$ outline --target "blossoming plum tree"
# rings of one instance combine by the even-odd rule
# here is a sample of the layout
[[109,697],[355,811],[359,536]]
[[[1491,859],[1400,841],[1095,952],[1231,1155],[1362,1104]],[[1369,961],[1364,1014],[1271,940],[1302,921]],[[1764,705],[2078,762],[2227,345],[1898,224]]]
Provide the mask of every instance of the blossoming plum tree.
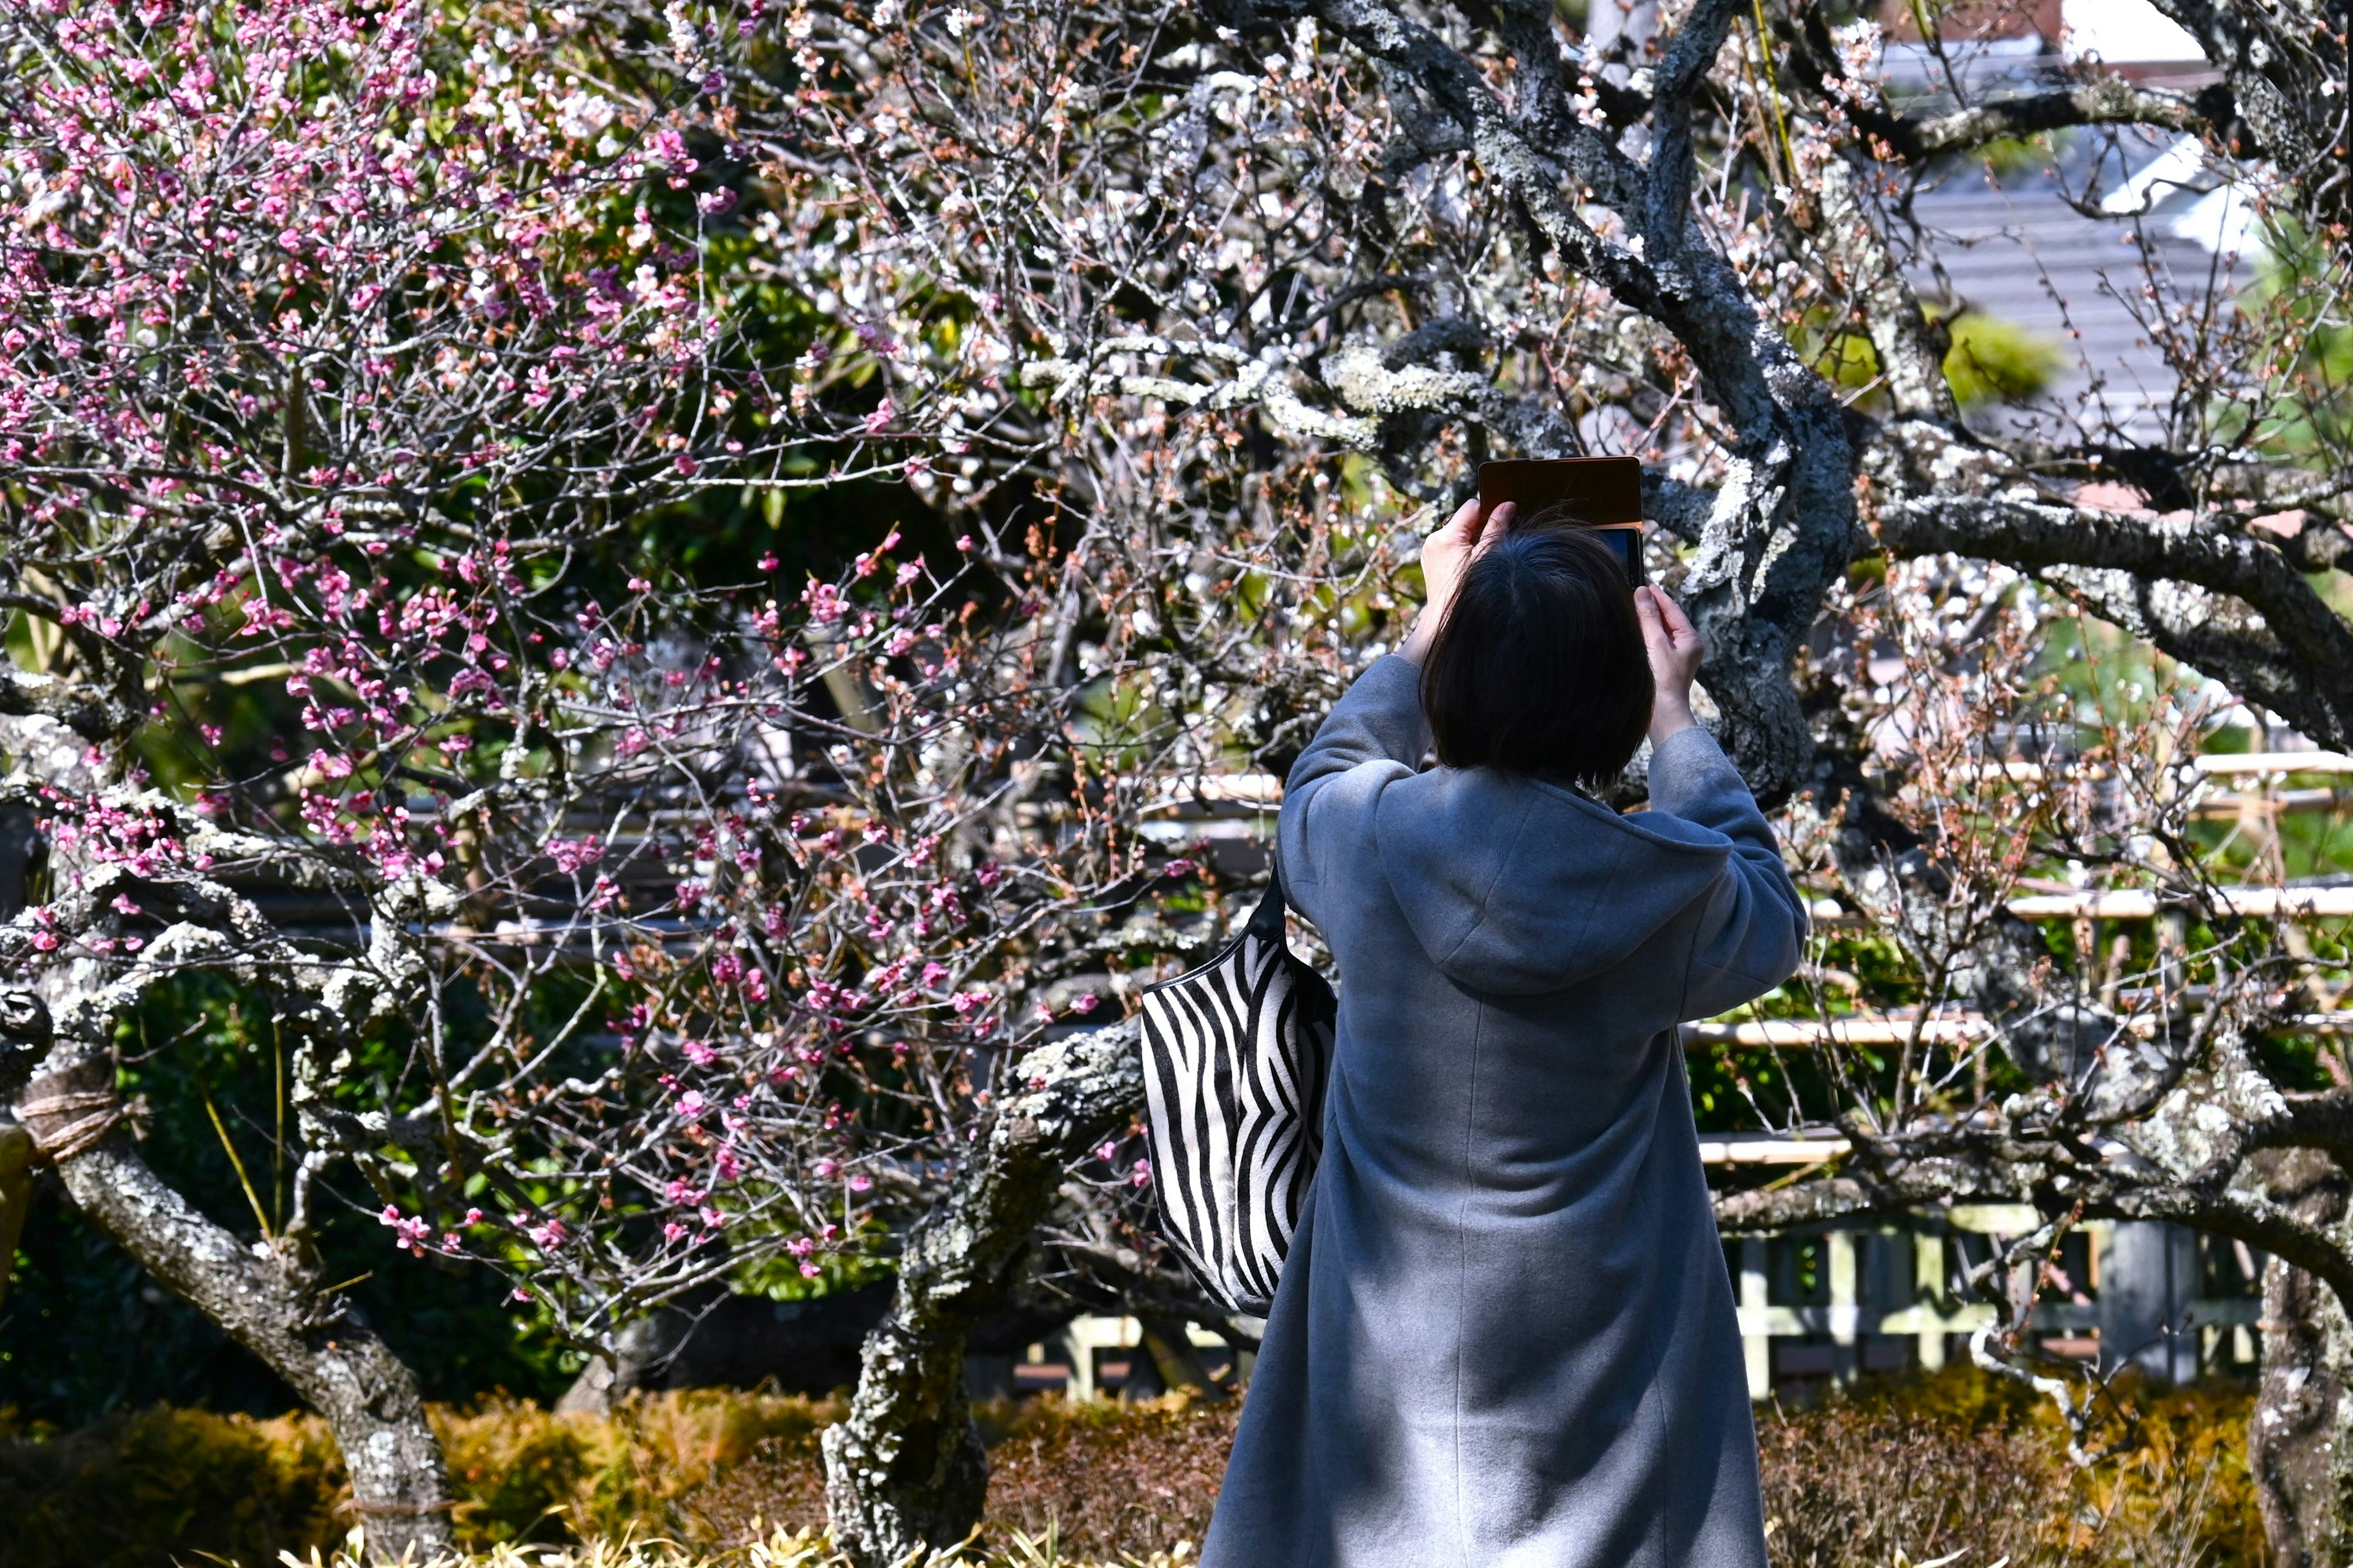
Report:
[[[1165,594],[1162,567],[1104,585],[1106,563],[1057,544],[1053,514],[976,516],[960,544],[926,561],[889,531],[828,580],[779,583],[773,554],[728,581],[640,549],[642,521],[746,477],[780,486],[807,454],[892,428],[899,408],[849,379],[814,397],[763,360],[779,329],[756,278],[706,269],[707,226],[730,208],[724,79],[682,13],[643,39],[565,9],[274,0],[255,6],[12,5],[1,11],[0,164],[16,220],[0,250],[0,592],[12,616],[5,790],[37,847],[0,943],[7,973],[8,1096],[78,1206],[328,1415],[375,1552],[446,1542],[448,1486],[413,1377],[320,1272],[311,1240],[342,1164],[373,1186],[392,1247],[508,1270],[516,1292],[585,1345],[662,1302],[758,1268],[803,1272],[906,1231],[973,1146],[1025,1045],[1113,996],[1113,975],[1198,946],[1155,921],[1155,899],[1194,875],[1134,832],[1173,780],[1249,752],[1229,723],[1171,737],[1145,721],[1178,667],[1113,670],[1082,628],[1110,608],[1133,636],[1157,614],[1237,683],[1331,689],[1339,665],[1321,630],[1267,650],[1259,623],[1376,613],[1395,562],[1318,508],[1259,497],[1252,516],[1210,518],[1183,566],[1213,592],[1202,615]],[[257,1237],[195,1210],[141,1157],[117,1089],[117,1042],[142,1005],[193,975],[218,976],[265,1005],[289,1061],[290,1205],[254,1205]],[[1092,1129],[1102,1187],[1133,1194],[1142,1178],[1121,1110]],[[806,365],[892,350],[862,321],[787,343]]]
[[[2224,79],[2195,100],[2091,73],[2052,90],[1962,101],[1891,96],[1874,28],[1813,7],[1698,0],[1589,51],[1549,5],[1461,9],[1350,0],[1085,5],[429,5],[279,0],[244,7],[5,3],[0,160],[15,217],[0,253],[0,487],[9,804],[40,829],[26,906],[0,929],[16,1106],[79,1205],[330,1415],[379,1550],[444,1540],[447,1493],[411,1378],[321,1279],[305,1241],[341,1165],[371,1185],[392,1247],[492,1266],[584,1344],[712,1282],[881,1255],[899,1276],[849,1418],[826,1440],[837,1532],[866,1561],[963,1536],[986,1482],[962,1384],[963,1334],[1039,1258],[1147,1292],[1168,1281],[1142,1236],[1125,995],[1216,938],[1221,905],[1202,853],[1142,830],[1218,773],[1281,771],[1352,674],[1398,635],[1412,537],[1489,454],[1642,453],[1657,552],[1707,632],[1715,721],[1825,894],[1893,953],[1916,1020],[1957,1003],[1988,1030],[1957,1042],[1923,1023],[1890,1058],[1824,1052],[1815,1103],[1759,1093],[1760,1115],[1838,1118],[1853,1152],[1814,1180],[1723,1197],[1725,1226],[1763,1228],[1998,1194],[2045,1216],[1976,1280],[2007,1312],[1984,1357],[2033,1375],[2024,1319],[2060,1231],[2087,1216],[2165,1217],[2249,1241],[2273,1256],[2268,1501],[2283,1552],[2318,1552],[2347,1514],[2343,1309],[2343,1089],[2298,1078],[2267,1043],[2336,960],[2218,894],[2167,749],[2195,742],[2197,704],[2126,717],[2036,761],[2105,760],[2106,795],[1987,766],[2026,723],[2062,719],[2029,661],[2066,613],[2103,616],[2326,744],[2345,745],[2353,630],[2316,584],[2347,559],[2335,349],[2343,254],[2343,40],[2296,4],[2177,11]],[[2130,122],[2195,132],[2303,260],[2297,286],[2225,305],[2149,280],[2152,331],[2185,388],[2162,438],[2110,425],[2061,445],[1968,424],[1943,374],[1947,331],[1918,296],[1904,195],[1992,138]],[[266,998],[290,1054],[295,1201],[252,1240],[188,1206],[139,1156],[113,1087],[118,1031],[142,997],[195,972]],[[948,529],[926,552],[880,528],[805,584],[644,550],[647,520],[832,498],[876,478],[903,482]],[[2021,879],[2069,858],[2178,912],[2145,995],[2007,910]],[[230,697],[256,692],[281,717],[240,728]]]
[[[47,848],[40,899],[9,930],[17,1108],[79,1205],[154,1272],[268,1361],[333,1422],[372,1536],[389,1550],[447,1539],[445,1483],[412,1378],[317,1279],[304,1246],[315,1177],[343,1150],[381,1161],[425,1138],[417,1112],[474,1084],[416,1064],[376,1101],[342,1092],[360,1037],[408,1016],[441,984],[427,934],[463,918],[453,887],[513,876],[518,844],[562,877],[582,876],[597,850],[563,840],[564,801],[530,779],[568,745],[543,727],[580,631],[572,615],[550,644],[546,589],[693,458],[692,428],[723,396],[698,370],[712,340],[691,249],[656,237],[634,195],[679,177],[679,135],[561,68],[532,22],[453,33],[428,6],[283,4],[248,7],[11,5],[0,17],[10,72],[0,95],[0,164],[15,221],[0,255],[0,474],[18,658],[6,673],[11,805],[37,816]],[[273,999],[292,1039],[305,1153],[283,1227],[248,1247],[185,1205],[144,1165],[121,1127],[111,1058],[117,1025],[147,990],[193,969],[229,973]],[[211,715],[223,680],[280,683],[290,721],[263,756],[227,742]],[[617,700],[644,657],[589,653],[590,679]],[[522,1245],[559,1247],[563,1219],[539,1211],[503,1222]],[[305,911],[289,922],[266,909],[290,895]],[[538,804],[522,817],[503,798],[517,788]],[[412,1247],[427,1235],[387,1208]]]

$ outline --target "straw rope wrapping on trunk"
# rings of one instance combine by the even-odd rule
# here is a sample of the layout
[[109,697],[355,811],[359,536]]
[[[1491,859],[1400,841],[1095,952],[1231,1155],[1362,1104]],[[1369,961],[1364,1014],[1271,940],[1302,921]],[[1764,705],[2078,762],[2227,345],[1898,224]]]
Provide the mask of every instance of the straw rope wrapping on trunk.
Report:
[[54,1163],[93,1147],[124,1117],[124,1107],[115,1089],[115,1067],[111,1055],[85,1058],[68,1067],[33,1079],[14,1109],[17,1119],[31,1133],[37,1144],[37,1159]]

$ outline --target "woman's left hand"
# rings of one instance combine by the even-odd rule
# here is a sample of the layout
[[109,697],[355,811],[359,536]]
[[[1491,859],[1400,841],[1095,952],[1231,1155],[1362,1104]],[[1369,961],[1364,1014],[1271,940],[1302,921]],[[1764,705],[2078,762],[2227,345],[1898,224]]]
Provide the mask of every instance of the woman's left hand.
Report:
[[1512,502],[1500,503],[1482,523],[1478,500],[1468,500],[1446,523],[1425,538],[1420,559],[1425,579],[1425,603],[1400,655],[1418,663],[1422,660],[1458,590],[1464,572],[1478,552],[1507,531],[1517,507]]

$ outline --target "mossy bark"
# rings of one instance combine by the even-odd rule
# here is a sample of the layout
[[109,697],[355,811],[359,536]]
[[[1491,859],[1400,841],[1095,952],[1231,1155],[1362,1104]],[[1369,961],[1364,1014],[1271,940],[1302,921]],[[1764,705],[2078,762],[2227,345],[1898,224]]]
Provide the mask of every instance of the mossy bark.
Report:
[[[143,1161],[111,1102],[117,1066],[102,1028],[111,1013],[76,1005],[75,987],[90,993],[90,975],[61,965],[45,978],[46,1005],[19,992],[0,995],[0,1029],[20,1039],[38,1036],[48,1046],[29,1085],[12,1072],[0,1087],[48,1156],[74,1204],[163,1286],[195,1308],[272,1369],[329,1424],[342,1454],[371,1558],[422,1563],[451,1546],[450,1494],[442,1454],[413,1373],[335,1291],[321,1291],[307,1252],[281,1236],[248,1244],[198,1211]],[[77,1024],[47,1038],[52,1016]]]
[[248,1246],[194,1209],[142,1161],[127,1134],[118,1129],[92,1147],[58,1162],[58,1173],[77,1205],[164,1286],[192,1304],[279,1374],[326,1420],[341,1449],[371,1559],[423,1562],[451,1545],[448,1484],[441,1450],[413,1373],[338,1296],[311,1289],[305,1268],[265,1241]]
[[[2249,1428],[2249,1461],[2274,1563],[2280,1568],[2345,1568],[2353,1563],[2353,1325],[2337,1293],[2318,1278],[2272,1257],[2263,1268],[2263,1378]],[[2294,1150],[2263,1161],[2264,1187],[2275,1201],[2353,1243],[2353,1181],[2333,1159],[2318,1151]]]
[[823,1436],[829,1510],[836,1542],[865,1568],[900,1562],[923,1546],[947,1547],[965,1539],[983,1517],[987,1461],[972,1417],[963,1361],[970,1330],[1018,1283],[1039,1225],[1070,1164],[1141,1110],[1145,1098],[1133,1020],[1039,1048],[1016,1064],[1014,1080],[976,1152],[934,1209],[908,1238],[890,1312],[867,1339],[850,1415]]

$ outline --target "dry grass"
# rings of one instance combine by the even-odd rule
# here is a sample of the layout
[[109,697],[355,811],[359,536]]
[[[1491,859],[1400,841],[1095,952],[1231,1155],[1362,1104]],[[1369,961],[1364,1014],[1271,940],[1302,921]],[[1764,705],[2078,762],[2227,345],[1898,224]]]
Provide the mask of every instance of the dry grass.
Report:
[[[835,1552],[822,1536],[813,1532],[776,1531],[732,1549],[701,1551],[659,1540],[596,1541],[573,1548],[534,1548],[503,1544],[483,1552],[432,1560],[416,1568],[849,1568],[849,1559]],[[1016,1531],[1003,1551],[986,1552],[968,1547],[912,1555],[895,1568],[1185,1568],[1194,1561],[1188,1542],[1175,1552],[1124,1556],[1115,1563],[1086,1564],[1060,1549],[1051,1534],[1035,1538]],[[280,1560],[282,1568],[368,1568],[362,1542],[355,1536],[332,1554],[315,1551],[306,1559],[287,1552]]]
[[1106,1403],[1070,1406],[1037,1404],[1000,1414],[991,1452],[990,1518],[1000,1528],[1042,1538],[1050,1527],[1070,1552],[1090,1558],[1175,1552],[1181,1544],[1203,1540],[1224,1470],[1240,1405],[1190,1405],[1166,1399],[1123,1407]]

